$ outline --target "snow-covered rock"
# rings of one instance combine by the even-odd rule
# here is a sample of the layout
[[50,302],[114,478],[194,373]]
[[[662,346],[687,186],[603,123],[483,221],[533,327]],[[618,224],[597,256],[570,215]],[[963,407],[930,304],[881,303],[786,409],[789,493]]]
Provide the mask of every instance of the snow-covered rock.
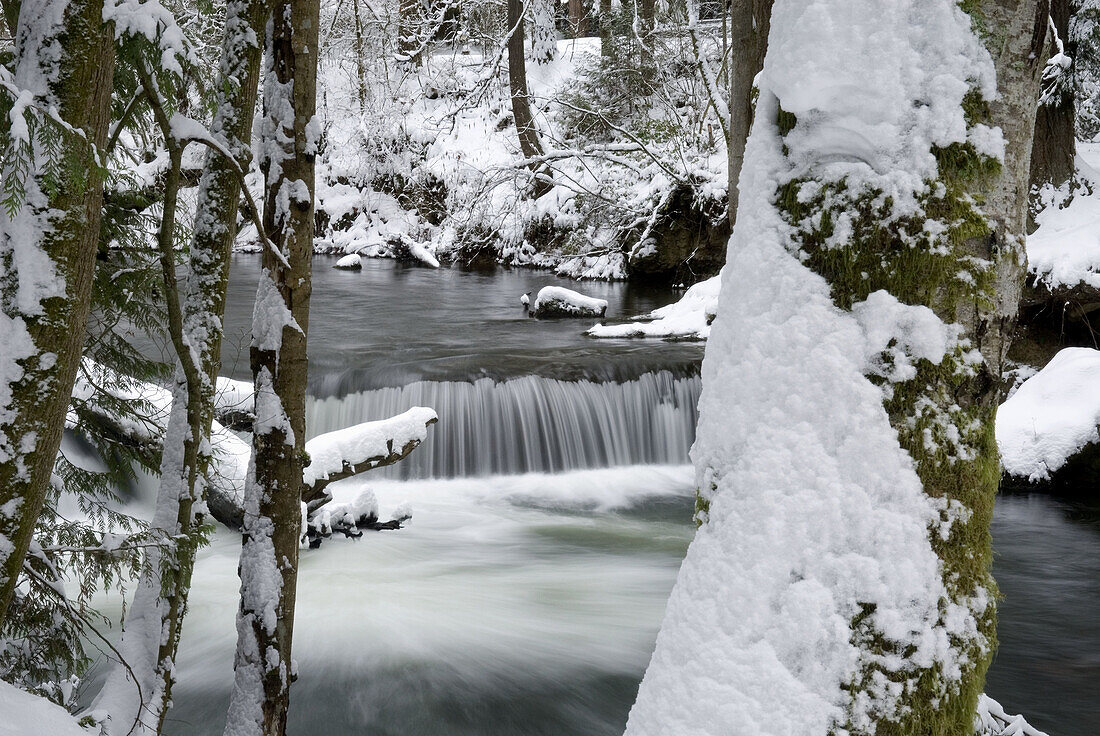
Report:
[[351,253],[339,259],[334,266],[335,268],[349,270],[362,270],[362,261],[361,256],[357,253]]
[[536,317],[602,317],[606,312],[608,304],[606,300],[593,298],[572,290],[561,287],[549,286],[541,288],[533,305],[533,312]]
[[99,732],[82,728],[66,710],[44,698],[26,692],[6,682],[0,681],[0,736],[92,736]]
[[1100,423],[1100,351],[1087,348],[1068,348],[1059,352],[1047,366],[1023,383],[998,410],[996,433],[1003,468],[1009,476],[1034,483],[1048,482],[1074,459],[1100,450],[1098,427]]
[[711,323],[717,310],[717,304],[721,278],[717,276],[696,284],[687,290],[680,300],[626,323],[597,325],[585,333],[590,336],[600,338],[670,338],[704,340],[709,336]]

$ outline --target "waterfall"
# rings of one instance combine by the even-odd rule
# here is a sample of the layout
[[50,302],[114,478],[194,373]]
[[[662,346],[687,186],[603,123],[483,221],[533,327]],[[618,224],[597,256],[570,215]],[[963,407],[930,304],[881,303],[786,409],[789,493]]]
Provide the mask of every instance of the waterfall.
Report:
[[473,382],[445,382],[423,381],[396,388],[387,388],[307,401],[306,422],[311,436],[359,423],[395,415],[415,405],[432,407],[439,414],[439,422],[431,429],[428,440],[400,465],[380,471],[390,477],[413,478],[477,476],[561,471],[626,465],[686,463],[694,436],[701,383],[698,375],[676,375],[666,370],[623,382],[566,381],[530,376],[498,382],[486,378]]

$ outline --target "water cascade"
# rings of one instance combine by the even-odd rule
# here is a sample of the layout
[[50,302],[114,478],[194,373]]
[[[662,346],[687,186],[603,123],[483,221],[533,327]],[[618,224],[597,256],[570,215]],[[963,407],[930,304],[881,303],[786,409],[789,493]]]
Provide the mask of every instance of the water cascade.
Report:
[[641,464],[685,464],[694,435],[701,382],[698,375],[676,375],[666,370],[623,382],[566,381],[530,376],[500,382],[484,379],[473,382],[414,382],[403,387],[372,390],[337,398],[311,399],[307,406],[307,426],[312,435],[371,420],[392,416],[416,405],[434,407],[440,418],[425,444],[399,465],[382,471],[395,478],[437,478],[561,471]]

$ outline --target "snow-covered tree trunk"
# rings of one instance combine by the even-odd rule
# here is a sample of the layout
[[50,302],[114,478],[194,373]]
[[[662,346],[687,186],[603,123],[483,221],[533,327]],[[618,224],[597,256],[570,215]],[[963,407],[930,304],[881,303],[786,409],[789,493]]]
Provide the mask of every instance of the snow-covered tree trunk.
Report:
[[266,176],[264,225],[274,246],[265,249],[253,320],[251,360],[255,384],[254,456],[245,494],[244,537],[240,565],[241,589],[234,685],[225,732],[229,736],[279,736],[285,732],[290,686],[294,674],[291,656],[305,452],[305,394],[307,374],[306,341],[308,327],[314,221],[314,163],[320,131],[316,111],[318,0],[283,0],[275,5],[267,43],[268,68],[265,74],[262,165]]
[[537,64],[546,64],[552,62],[556,56],[557,46],[557,33],[554,0],[531,0],[528,11],[531,22],[531,41],[528,59]]
[[634,29],[639,53],[639,67],[643,81],[650,82],[656,73],[656,64],[654,52],[655,8],[655,0],[635,0],[635,8],[636,12]]
[[[524,31],[523,0],[508,0],[508,27],[511,31],[507,41],[508,68],[512,110],[521,152],[525,159],[536,159],[544,156],[544,152],[530,105],[524,50]],[[534,179],[531,188],[532,195],[537,198],[548,192],[551,187],[549,169],[545,161],[532,161],[528,164]]]
[[199,188],[197,211],[187,269],[179,335],[172,335],[183,358],[198,365],[178,363],[173,388],[173,401],[161,458],[161,483],[152,525],[168,539],[186,540],[166,552],[153,551],[148,573],[138,582],[120,647],[127,664],[114,663],[92,708],[110,713],[109,733],[126,734],[136,721],[144,732],[159,733],[170,702],[176,655],[195,556],[193,505],[204,497],[204,478],[210,463],[209,442],[214,406],[214,385],[221,366],[220,352],[231,246],[235,237],[242,176],[251,158],[250,138],[257,93],[263,38],[271,6],[269,0],[238,0],[228,5],[220,75],[221,79],[212,133],[225,144],[233,160],[210,150]]
[[14,75],[5,80],[6,94],[15,97],[3,131],[7,149],[3,156],[0,186],[6,205],[0,215],[0,474],[0,624],[4,620],[50,481],[80,356],[88,313],[101,215],[103,184],[96,158],[107,137],[114,64],[114,33],[103,20],[103,4],[94,0],[23,0],[19,18]]
[[1069,42],[1074,49],[1073,64],[1073,92],[1076,104],[1076,133],[1081,140],[1090,141],[1100,132],[1100,0],[1071,0],[1071,16],[1069,32]]
[[1038,0],[776,0],[756,115],[740,180],[741,202],[704,364],[698,439],[691,453],[698,472],[700,529],[682,566],[651,661],[629,720],[628,735],[740,733],[957,736],[973,732],[985,672],[995,647],[995,600],[989,527],[999,471],[993,428],[999,378],[1023,278],[1029,160],[1047,11]]

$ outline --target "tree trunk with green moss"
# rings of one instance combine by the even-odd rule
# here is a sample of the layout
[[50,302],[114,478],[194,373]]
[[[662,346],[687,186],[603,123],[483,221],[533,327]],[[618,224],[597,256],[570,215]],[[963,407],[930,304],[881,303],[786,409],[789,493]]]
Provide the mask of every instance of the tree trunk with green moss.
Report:
[[[0,509],[0,625],[4,621],[50,482],[79,361],[89,309],[102,209],[103,181],[91,144],[100,149],[107,140],[114,61],[114,30],[102,21],[103,3],[92,0],[24,0],[20,13],[24,20],[17,30],[15,84],[34,95],[36,108],[16,117],[35,119],[27,137],[16,135],[6,109],[4,113],[3,196],[9,200],[0,221]],[[56,115],[80,134],[65,130],[47,116]],[[54,27],[43,20],[56,13],[64,22]]]
[[[881,735],[956,736],[972,732],[977,703],[996,644],[995,584],[991,574],[992,556],[990,526],[1001,471],[993,429],[1005,360],[1012,337],[1026,266],[1025,242],[1032,144],[1047,23],[1047,4],[1038,0],[984,0],[961,4],[995,63],[999,99],[985,103],[974,90],[963,102],[968,124],[1001,129],[1006,147],[1000,163],[968,142],[931,150],[938,161],[943,197],[930,196],[922,202],[926,218],[949,224],[942,237],[923,239],[924,219],[888,221],[889,209],[862,197],[850,198],[839,188],[807,203],[798,193],[800,184],[788,185],[780,200],[810,267],[828,281],[836,304],[845,310],[883,289],[903,304],[928,306],[945,323],[961,326],[960,348],[937,364],[919,361],[915,377],[892,385],[885,406],[904,450],[910,455],[927,496],[966,513],[951,523],[949,535],[931,534],[932,546],[942,561],[942,572],[949,600],[960,605],[979,599],[989,602],[976,616],[977,636],[953,644],[962,672],[957,684],[946,687],[941,671],[930,667],[905,699],[906,712],[895,720],[882,720],[874,733]],[[843,248],[828,243],[834,224],[849,216],[854,226]],[[851,685],[855,694],[866,688],[879,673],[872,669]],[[780,113],[779,128],[788,135],[797,128],[798,120]],[[865,646],[884,646],[880,633],[868,631]]]
[[756,113],[740,178],[740,205],[702,370],[698,433],[692,452],[698,486],[698,530],[681,567],[649,667],[628,722],[627,736],[741,733],[870,736],[961,736],[974,733],[979,700],[996,644],[996,587],[991,574],[990,522],[1000,474],[994,427],[1001,376],[1024,276],[1030,152],[1049,8],[1037,0],[905,0],[879,5],[871,0],[775,0]]

